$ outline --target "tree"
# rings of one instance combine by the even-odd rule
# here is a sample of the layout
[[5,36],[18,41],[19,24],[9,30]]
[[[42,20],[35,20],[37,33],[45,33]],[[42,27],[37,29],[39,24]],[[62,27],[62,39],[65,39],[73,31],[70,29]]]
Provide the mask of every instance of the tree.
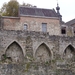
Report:
[[9,1],[8,3],[4,3],[2,8],[1,9],[2,16],[18,16],[18,12],[19,4],[17,1]]
[[28,3],[27,4],[23,2],[24,3],[20,6],[32,7],[37,7],[35,6],[34,6]]
[[4,3],[0,11],[1,14],[2,12],[2,16],[13,16],[17,17],[18,15],[19,5],[21,6],[32,7],[36,7],[34,6],[33,5],[24,3],[20,5],[18,1],[17,3],[17,0],[11,0],[7,3]]
[[5,15],[6,11],[6,7],[7,5],[8,4],[4,3],[2,8],[0,10],[0,14]]

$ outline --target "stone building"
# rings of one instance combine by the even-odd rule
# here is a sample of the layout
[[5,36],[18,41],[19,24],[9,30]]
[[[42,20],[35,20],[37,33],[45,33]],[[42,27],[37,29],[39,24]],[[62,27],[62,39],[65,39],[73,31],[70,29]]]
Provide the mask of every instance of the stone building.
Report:
[[60,30],[61,32],[60,28],[60,24],[59,15],[58,16],[59,12],[58,13],[59,9],[57,9],[57,14],[56,11],[53,9],[45,9],[33,7],[28,7],[20,6],[19,9],[19,17],[6,17],[8,16],[3,17],[3,21],[4,25],[3,23],[3,29],[8,30],[22,30],[29,31],[44,32],[49,32],[50,35],[60,35]]
[[69,25],[68,27],[62,20],[62,17],[59,12],[60,8],[57,4],[57,12],[53,9],[46,9],[36,8],[20,7],[19,13],[19,17],[0,17],[0,75],[75,75],[75,38],[73,35],[72,37],[66,33],[66,26],[68,29]]
[[75,36],[75,19],[73,19],[65,23],[62,23],[61,26],[61,34],[64,36],[68,36],[72,37]]

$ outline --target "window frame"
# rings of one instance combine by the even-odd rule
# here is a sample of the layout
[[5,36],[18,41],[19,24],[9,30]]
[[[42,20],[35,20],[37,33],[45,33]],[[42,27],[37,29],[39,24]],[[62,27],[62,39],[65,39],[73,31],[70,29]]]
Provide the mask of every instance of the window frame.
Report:
[[72,27],[73,33],[75,37],[75,27]]
[[47,23],[42,23],[42,32],[47,32]]
[[61,34],[64,35],[66,34],[66,27],[61,27]]
[[24,25],[24,30],[27,31],[28,30],[28,26],[25,22],[24,24],[23,27]]

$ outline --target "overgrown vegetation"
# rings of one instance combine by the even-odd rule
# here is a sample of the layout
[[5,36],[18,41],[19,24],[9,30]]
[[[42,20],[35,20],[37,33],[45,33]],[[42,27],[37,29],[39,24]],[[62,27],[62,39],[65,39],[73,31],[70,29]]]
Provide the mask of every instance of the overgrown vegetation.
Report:
[[4,63],[11,63],[12,61],[11,57],[7,57],[6,54],[3,54],[1,58],[1,62]]

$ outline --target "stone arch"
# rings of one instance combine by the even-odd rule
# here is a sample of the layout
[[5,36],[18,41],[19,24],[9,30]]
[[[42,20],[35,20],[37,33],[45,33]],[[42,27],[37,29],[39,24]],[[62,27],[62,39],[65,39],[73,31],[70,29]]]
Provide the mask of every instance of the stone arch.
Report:
[[24,56],[21,46],[15,41],[11,43],[7,48],[5,53],[6,57],[10,57],[12,60],[12,62],[17,62],[18,63],[23,62],[24,58]]
[[64,58],[69,61],[72,60],[70,61],[75,61],[75,49],[71,44],[69,45],[68,45],[64,51]]
[[49,61],[51,58],[51,53],[49,47],[44,43],[42,43],[37,49],[35,53],[35,55],[36,61],[41,62],[39,61],[44,62]]

